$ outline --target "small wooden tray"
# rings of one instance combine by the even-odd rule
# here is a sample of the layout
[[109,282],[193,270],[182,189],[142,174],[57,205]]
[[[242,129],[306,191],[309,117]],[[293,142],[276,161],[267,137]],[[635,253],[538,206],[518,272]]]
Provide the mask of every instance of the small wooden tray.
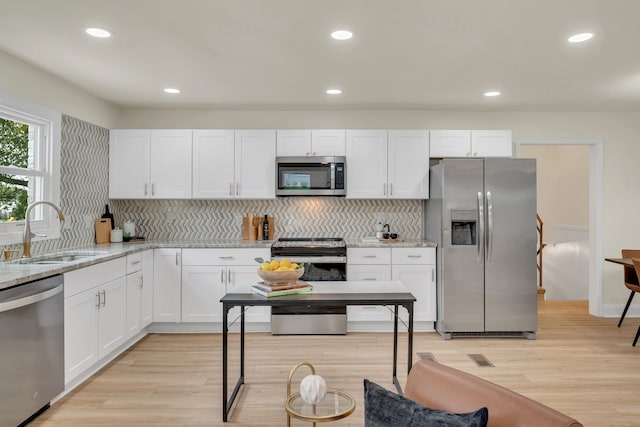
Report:
[[390,243],[399,242],[403,242],[404,240],[400,238],[392,239],[390,238],[386,239],[382,238],[378,238],[379,241],[382,242]]

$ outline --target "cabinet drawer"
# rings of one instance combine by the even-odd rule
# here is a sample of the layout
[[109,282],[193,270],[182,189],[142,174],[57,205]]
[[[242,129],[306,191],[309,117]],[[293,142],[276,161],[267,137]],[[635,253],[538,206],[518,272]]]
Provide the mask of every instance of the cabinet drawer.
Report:
[[126,274],[130,274],[141,270],[142,262],[142,254],[143,253],[139,252],[134,254],[128,255],[126,257]]
[[105,283],[126,275],[126,260],[124,256],[120,258],[104,262],[69,272],[64,274],[65,286],[64,293],[66,298]]
[[412,264],[435,264],[435,248],[430,248],[419,247],[415,248],[393,248],[391,256],[393,264],[405,264],[403,265]]
[[391,248],[347,248],[347,256],[348,264],[390,264],[391,260]]
[[258,264],[255,260],[256,257],[260,257],[266,260],[270,258],[270,248],[248,248],[244,249],[238,248],[229,248],[219,249],[183,249],[182,254],[183,260],[183,265],[254,265],[258,268]]

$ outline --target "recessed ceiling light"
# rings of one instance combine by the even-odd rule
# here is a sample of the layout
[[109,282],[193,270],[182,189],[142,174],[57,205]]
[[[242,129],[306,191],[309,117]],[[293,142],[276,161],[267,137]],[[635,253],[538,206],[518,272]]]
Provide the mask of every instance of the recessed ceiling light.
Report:
[[166,88],[165,87],[164,92],[171,94],[176,94],[180,93],[180,90],[175,88]]
[[589,40],[594,37],[593,33],[589,33],[588,32],[584,33],[581,33],[573,35],[567,39],[571,43],[578,43],[583,42]]
[[85,29],[86,33],[94,37],[99,38],[108,38],[112,36],[112,33],[106,30],[99,28],[89,28]]
[[326,92],[327,94],[334,95],[341,94],[342,92],[342,90],[338,89],[327,89]]
[[331,37],[337,40],[347,40],[352,38],[353,37],[353,33],[347,30],[338,30],[331,33]]
[[484,96],[489,97],[495,97],[501,95],[501,92],[497,91],[488,91],[484,93]]

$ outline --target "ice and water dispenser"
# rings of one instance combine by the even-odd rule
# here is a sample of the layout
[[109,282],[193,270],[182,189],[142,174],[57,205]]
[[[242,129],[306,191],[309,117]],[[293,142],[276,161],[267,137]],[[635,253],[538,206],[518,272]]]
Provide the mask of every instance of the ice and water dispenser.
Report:
[[476,232],[477,218],[477,210],[451,210],[451,245],[476,245],[476,240],[477,236]]

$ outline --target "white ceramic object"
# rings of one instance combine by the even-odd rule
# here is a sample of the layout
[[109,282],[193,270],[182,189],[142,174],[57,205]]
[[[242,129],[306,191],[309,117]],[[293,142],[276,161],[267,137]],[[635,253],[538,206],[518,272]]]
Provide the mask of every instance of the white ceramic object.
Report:
[[111,242],[122,242],[123,240],[123,230],[118,228],[111,230],[110,241]]
[[132,238],[136,236],[135,223],[130,221],[128,221],[123,223],[123,233],[124,237],[128,238]]
[[308,375],[301,380],[300,387],[300,393],[301,397],[306,403],[311,404],[317,404],[325,397],[327,390],[326,382],[321,376],[317,375]]

